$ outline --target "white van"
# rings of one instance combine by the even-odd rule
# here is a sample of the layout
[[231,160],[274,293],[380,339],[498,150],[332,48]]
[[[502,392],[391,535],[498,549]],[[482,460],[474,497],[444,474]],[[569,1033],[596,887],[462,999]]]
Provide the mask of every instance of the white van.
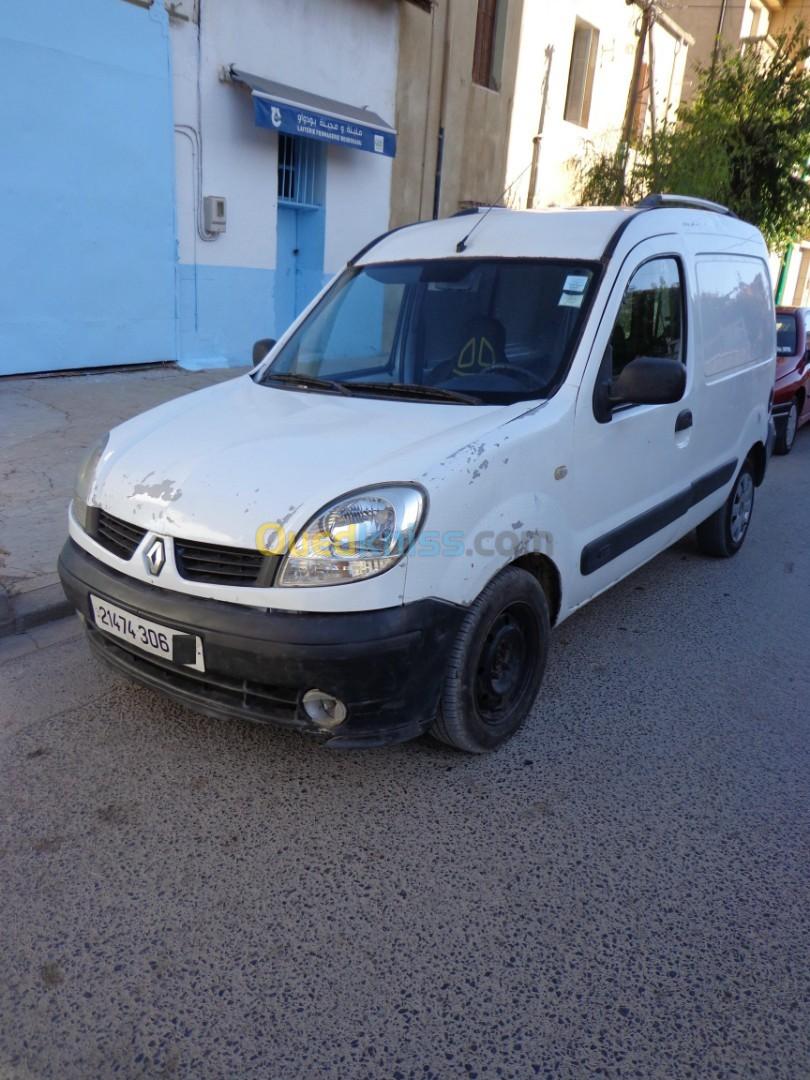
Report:
[[515,212],[498,209],[405,227],[372,242],[335,278],[250,374],[170,402],[118,426],[90,452],[79,478],[59,567],[65,591],[84,619],[93,649],[119,670],[207,714],[275,722],[325,736],[332,747],[369,746],[411,738],[429,730],[451,745],[473,753],[494,749],[519,727],[539,693],[552,627],[696,527],[699,546],[711,555],[732,556],[743,544],[773,437],[770,407],[775,367],[775,321],[766,247],[758,231],[715,204],[656,195],[635,208]]

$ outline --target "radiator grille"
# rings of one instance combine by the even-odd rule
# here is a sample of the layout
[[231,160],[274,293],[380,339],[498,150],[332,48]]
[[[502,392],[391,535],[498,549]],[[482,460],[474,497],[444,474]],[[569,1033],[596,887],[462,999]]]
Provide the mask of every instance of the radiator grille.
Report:
[[[179,574],[187,580],[227,585],[271,586],[280,557],[266,556],[256,549],[246,549],[175,539],[174,544],[175,563]],[[87,530],[105,548],[122,559],[130,559],[148,531],[118,518],[100,509],[95,512],[94,520]]]
[[101,545],[114,554],[123,559],[130,559],[145,535],[147,531],[135,525],[121,520],[100,509],[97,514],[93,536]]
[[243,549],[174,539],[175,560],[179,574],[189,580],[230,585],[270,585],[277,560],[273,557],[265,556],[256,549]]

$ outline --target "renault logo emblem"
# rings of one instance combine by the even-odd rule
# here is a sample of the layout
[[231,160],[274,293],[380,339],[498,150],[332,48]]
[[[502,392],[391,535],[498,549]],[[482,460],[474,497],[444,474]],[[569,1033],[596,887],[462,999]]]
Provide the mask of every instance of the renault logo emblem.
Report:
[[147,572],[153,576],[158,576],[161,572],[165,564],[166,558],[164,541],[158,538],[153,541],[146,551],[144,555]]

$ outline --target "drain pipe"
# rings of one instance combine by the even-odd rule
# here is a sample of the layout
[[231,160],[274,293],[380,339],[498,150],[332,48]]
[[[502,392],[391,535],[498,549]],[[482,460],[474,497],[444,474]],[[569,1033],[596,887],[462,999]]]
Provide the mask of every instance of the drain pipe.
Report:
[[433,204],[433,220],[438,219],[440,207],[445,131],[445,120],[447,97],[447,82],[449,61],[450,39],[451,8],[449,4],[445,8],[445,21],[444,26],[442,68],[440,90],[439,125],[437,140],[437,152]]
[[721,0],[718,22],[713,50],[710,71],[714,72],[718,58],[721,45],[721,41],[728,5],[728,0]]
[[535,207],[537,191],[539,161],[544,130],[548,99],[551,69],[554,51],[554,45],[548,45],[545,50],[546,66],[543,92],[537,133],[533,138],[533,143],[531,167],[528,190],[527,206],[530,210]]

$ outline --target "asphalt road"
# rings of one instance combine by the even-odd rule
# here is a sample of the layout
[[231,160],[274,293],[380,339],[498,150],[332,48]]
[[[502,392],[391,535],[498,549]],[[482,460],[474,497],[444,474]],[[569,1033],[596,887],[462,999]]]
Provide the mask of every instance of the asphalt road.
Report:
[[202,719],[99,668],[71,623],[42,632],[34,644],[0,646],[0,1078],[88,1079],[98,1077],[297,1078],[675,1078],[807,1078],[810,1068],[810,429],[789,458],[773,460],[744,550],[731,562],[706,560],[687,539],[558,629],[541,701],[526,729],[494,757],[467,758],[427,742],[362,753],[327,752],[295,734]]

